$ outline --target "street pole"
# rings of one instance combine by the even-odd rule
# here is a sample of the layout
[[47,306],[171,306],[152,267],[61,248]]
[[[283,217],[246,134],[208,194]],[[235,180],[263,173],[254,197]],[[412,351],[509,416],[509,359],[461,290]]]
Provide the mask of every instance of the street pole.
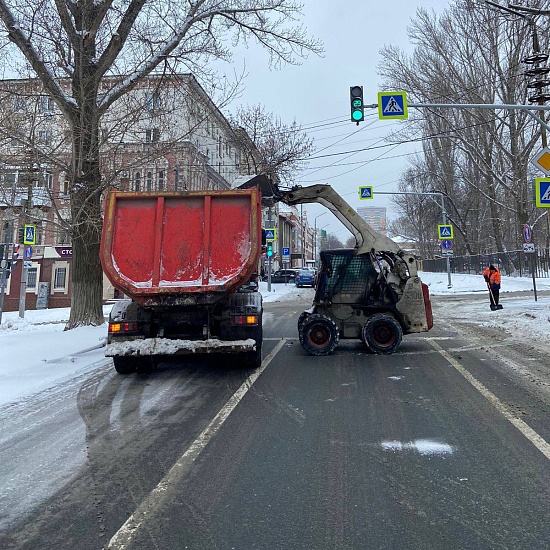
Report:
[[[268,262],[267,269],[268,275],[267,288],[268,292],[271,292],[271,286],[272,264],[272,256],[268,257]],[[269,206],[268,211],[268,227],[273,227],[272,214],[272,206]]]
[[6,221],[6,229],[4,237],[3,254],[1,259],[0,278],[0,324],[1,326],[5,291],[7,286],[8,266],[7,268],[8,263],[9,253],[8,251],[10,243],[11,230],[11,223]]
[[[446,263],[448,278],[448,289],[452,288],[451,276],[450,263],[450,258],[448,253],[447,252],[446,259]],[[447,225],[447,215],[445,207],[443,194],[441,192],[440,196],[441,200],[442,216],[443,225]]]

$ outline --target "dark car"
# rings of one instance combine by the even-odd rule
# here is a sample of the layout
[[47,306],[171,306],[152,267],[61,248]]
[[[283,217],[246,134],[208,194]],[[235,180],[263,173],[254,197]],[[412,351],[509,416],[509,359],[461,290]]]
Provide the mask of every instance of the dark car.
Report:
[[282,269],[274,272],[271,276],[271,283],[294,283],[298,272],[298,270],[292,269]]
[[298,271],[295,281],[296,287],[311,286],[315,286],[315,273],[312,271],[307,269],[303,269]]

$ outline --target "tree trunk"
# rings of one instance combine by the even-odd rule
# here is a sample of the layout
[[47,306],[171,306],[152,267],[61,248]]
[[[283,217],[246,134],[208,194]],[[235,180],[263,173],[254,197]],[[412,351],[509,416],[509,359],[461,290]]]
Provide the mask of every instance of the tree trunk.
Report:
[[71,280],[72,286],[70,319],[65,329],[71,329],[78,326],[99,325],[104,322],[102,307],[103,299],[103,281],[102,268],[100,262],[99,247],[101,230],[100,219],[100,198],[98,192],[83,204],[77,204],[77,198],[73,195],[73,210],[80,208],[86,211],[87,218],[82,219],[74,228],[72,242],[73,249],[71,271]]
[[73,178],[71,190],[71,202],[73,229],[72,237],[73,251],[71,278],[72,286],[70,319],[65,329],[88,325],[101,325],[104,321],[102,308],[103,276],[99,252],[102,223],[101,202],[102,186],[98,143],[99,133],[99,122],[97,109],[95,103],[96,92],[93,77],[77,83],[83,91],[79,116],[72,119],[73,133]]

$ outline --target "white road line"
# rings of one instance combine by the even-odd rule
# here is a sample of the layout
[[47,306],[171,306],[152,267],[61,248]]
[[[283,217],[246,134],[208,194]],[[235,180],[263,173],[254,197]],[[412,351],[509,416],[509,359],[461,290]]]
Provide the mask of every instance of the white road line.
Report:
[[283,338],[263,361],[261,367],[250,375],[226,403],[215,417],[172,467],[168,473],[144,500],[134,512],[114,535],[106,546],[106,550],[122,550],[128,548],[137,532],[142,528],[148,519],[164,501],[168,497],[167,490],[181,480],[187,473],[190,467],[223,424],[228,417],[286,342]]
[[458,372],[473,386],[513,425],[538,449],[543,453],[546,458],[550,459],[550,444],[542,437],[523,421],[512,414],[508,408],[488,389],[480,382],[456,360],[446,351],[430,338],[426,338],[430,343]]

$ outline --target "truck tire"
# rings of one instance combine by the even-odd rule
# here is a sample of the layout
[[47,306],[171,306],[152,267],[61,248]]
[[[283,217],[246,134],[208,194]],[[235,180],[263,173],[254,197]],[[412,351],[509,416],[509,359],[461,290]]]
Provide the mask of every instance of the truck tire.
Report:
[[257,344],[255,351],[247,352],[245,354],[245,368],[260,368],[262,361],[261,352],[262,346]]
[[362,339],[371,351],[377,354],[391,354],[397,349],[401,342],[402,338],[402,329],[399,323],[393,316],[383,313],[379,313],[370,317],[366,322],[362,330]]
[[338,344],[339,338],[338,330],[336,325],[330,318],[317,314],[311,314],[301,324],[301,332],[300,342],[305,351],[309,354],[317,356],[326,355],[332,352]]
[[134,373],[137,370],[135,358],[129,357],[113,357],[113,361],[115,369],[117,373],[125,375]]

